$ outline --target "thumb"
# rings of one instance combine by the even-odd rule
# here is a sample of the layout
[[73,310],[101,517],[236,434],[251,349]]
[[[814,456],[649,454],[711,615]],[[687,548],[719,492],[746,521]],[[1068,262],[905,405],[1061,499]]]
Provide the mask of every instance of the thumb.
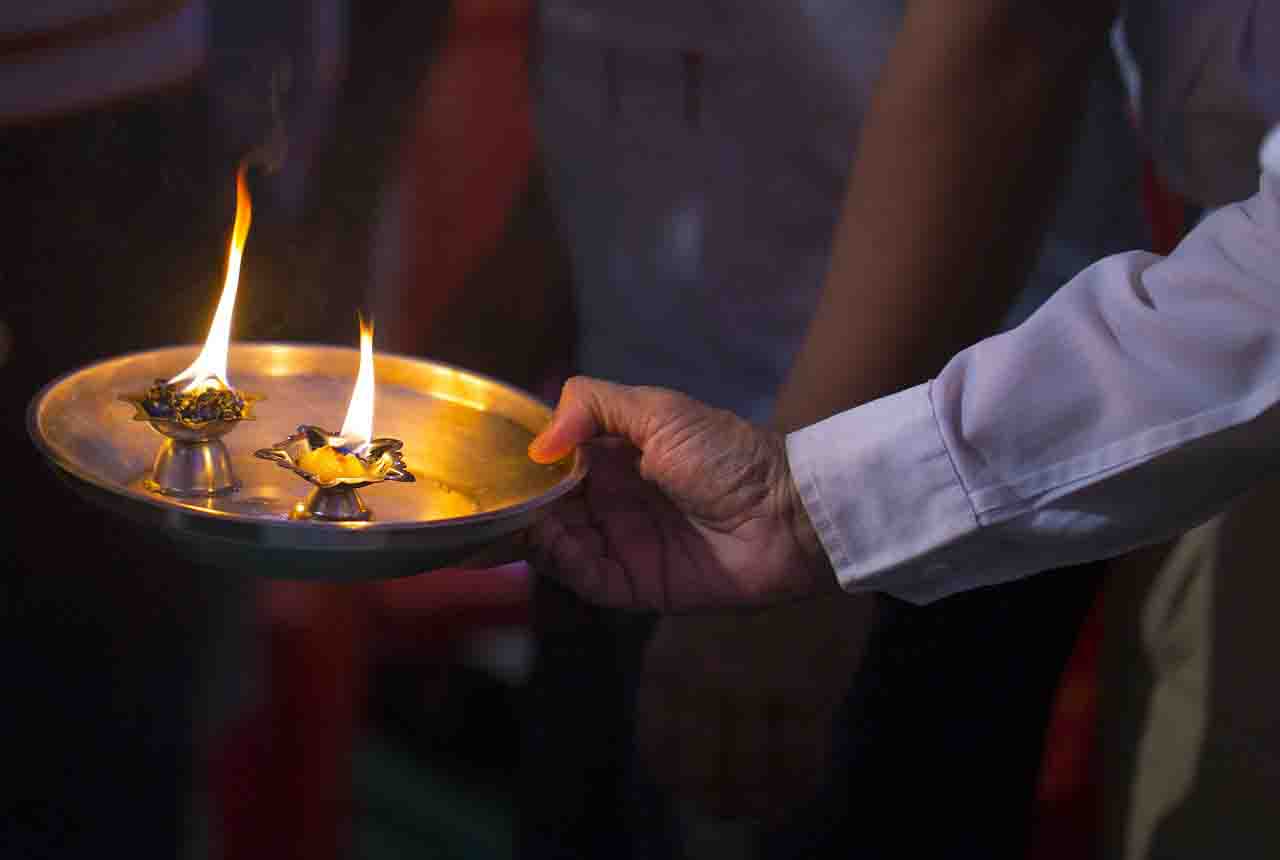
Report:
[[549,425],[530,442],[527,454],[537,463],[550,463],[567,456],[577,446],[600,435],[623,436],[638,448],[644,448],[654,404],[645,405],[645,389],[632,388],[587,377],[574,377],[564,384],[559,402]]

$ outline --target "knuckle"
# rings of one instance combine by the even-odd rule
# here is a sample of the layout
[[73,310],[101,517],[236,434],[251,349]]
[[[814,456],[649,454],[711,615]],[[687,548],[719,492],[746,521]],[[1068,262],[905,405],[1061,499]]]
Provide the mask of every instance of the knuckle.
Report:
[[590,378],[583,375],[574,375],[565,381],[562,387],[562,394],[581,393],[582,391],[590,388],[591,382]]
[[600,396],[602,383],[590,377],[582,375],[575,375],[567,380],[562,387],[560,404],[579,404],[586,407],[590,411],[600,414],[600,409],[603,405]]
[[689,400],[685,395],[668,388],[652,386],[644,386],[636,389],[636,393],[651,414],[665,418],[684,411]]

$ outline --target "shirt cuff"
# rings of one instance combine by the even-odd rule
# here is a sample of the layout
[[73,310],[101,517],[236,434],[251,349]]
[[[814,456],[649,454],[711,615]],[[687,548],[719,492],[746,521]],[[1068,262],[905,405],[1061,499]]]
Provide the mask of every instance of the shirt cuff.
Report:
[[849,591],[878,590],[920,604],[955,592],[954,573],[946,562],[927,563],[929,555],[979,529],[976,514],[960,481],[936,422],[928,382],[844,412],[788,435],[786,442],[792,475],[805,508],[843,588]]

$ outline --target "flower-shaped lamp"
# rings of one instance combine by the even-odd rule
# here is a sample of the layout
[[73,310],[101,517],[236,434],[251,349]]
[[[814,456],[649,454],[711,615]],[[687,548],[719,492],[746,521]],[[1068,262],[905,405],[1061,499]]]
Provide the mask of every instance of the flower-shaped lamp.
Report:
[[145,483],[149,489],[163,494],[186,497],[215,496],[235,491],[241,486],[232,469],[231,457],[221,438],[234,429],[238,422],[253,419],[252,408],[263,397],[229,388],[210,388],[198,393],[187,393],[170,382],[158,381],[145,392],[119,395],[119,399],[136,407],[133,420],[147,422],[166,439],[154,459],[151,476]]
[[362,446],[350,448],[343,437],[312,425],[301,425],[295,434],[269,448],[257,450],[255,456],[272,461],[296,474],[313,485],[312,491],[295,509],[293,516],[300,519],[311,518],[332,521],[361,521],[370,519],[372,514],[356,491],[366,486],[385,481],[412,482],[416,479],[406,468],[401,451],[403,444],[398,438],[377,438]]

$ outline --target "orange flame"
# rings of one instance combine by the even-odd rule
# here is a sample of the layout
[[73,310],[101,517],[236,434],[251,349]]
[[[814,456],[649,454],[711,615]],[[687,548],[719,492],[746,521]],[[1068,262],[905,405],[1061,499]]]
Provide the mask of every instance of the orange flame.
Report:
[[187,392],[195,392],[231,386],[227,374],[227,358],[229,346],[231,322],[237,291],[242,256],[251,221],[251,203],[246,181],[246,165],[242,163],[236,172],[236,209],[227,261],[226,275],[221,296],[204,346],[194,362],[185,370],[168,381],[172,384],[190,382],[183,390]]
[[360,317],[360,360],[357,378],[346,416],[340,434],[346,447],[358,452],[366,448],[373,437],[373,419],[375,386],[372,344],[374,330],[372,321],[367,322]]

